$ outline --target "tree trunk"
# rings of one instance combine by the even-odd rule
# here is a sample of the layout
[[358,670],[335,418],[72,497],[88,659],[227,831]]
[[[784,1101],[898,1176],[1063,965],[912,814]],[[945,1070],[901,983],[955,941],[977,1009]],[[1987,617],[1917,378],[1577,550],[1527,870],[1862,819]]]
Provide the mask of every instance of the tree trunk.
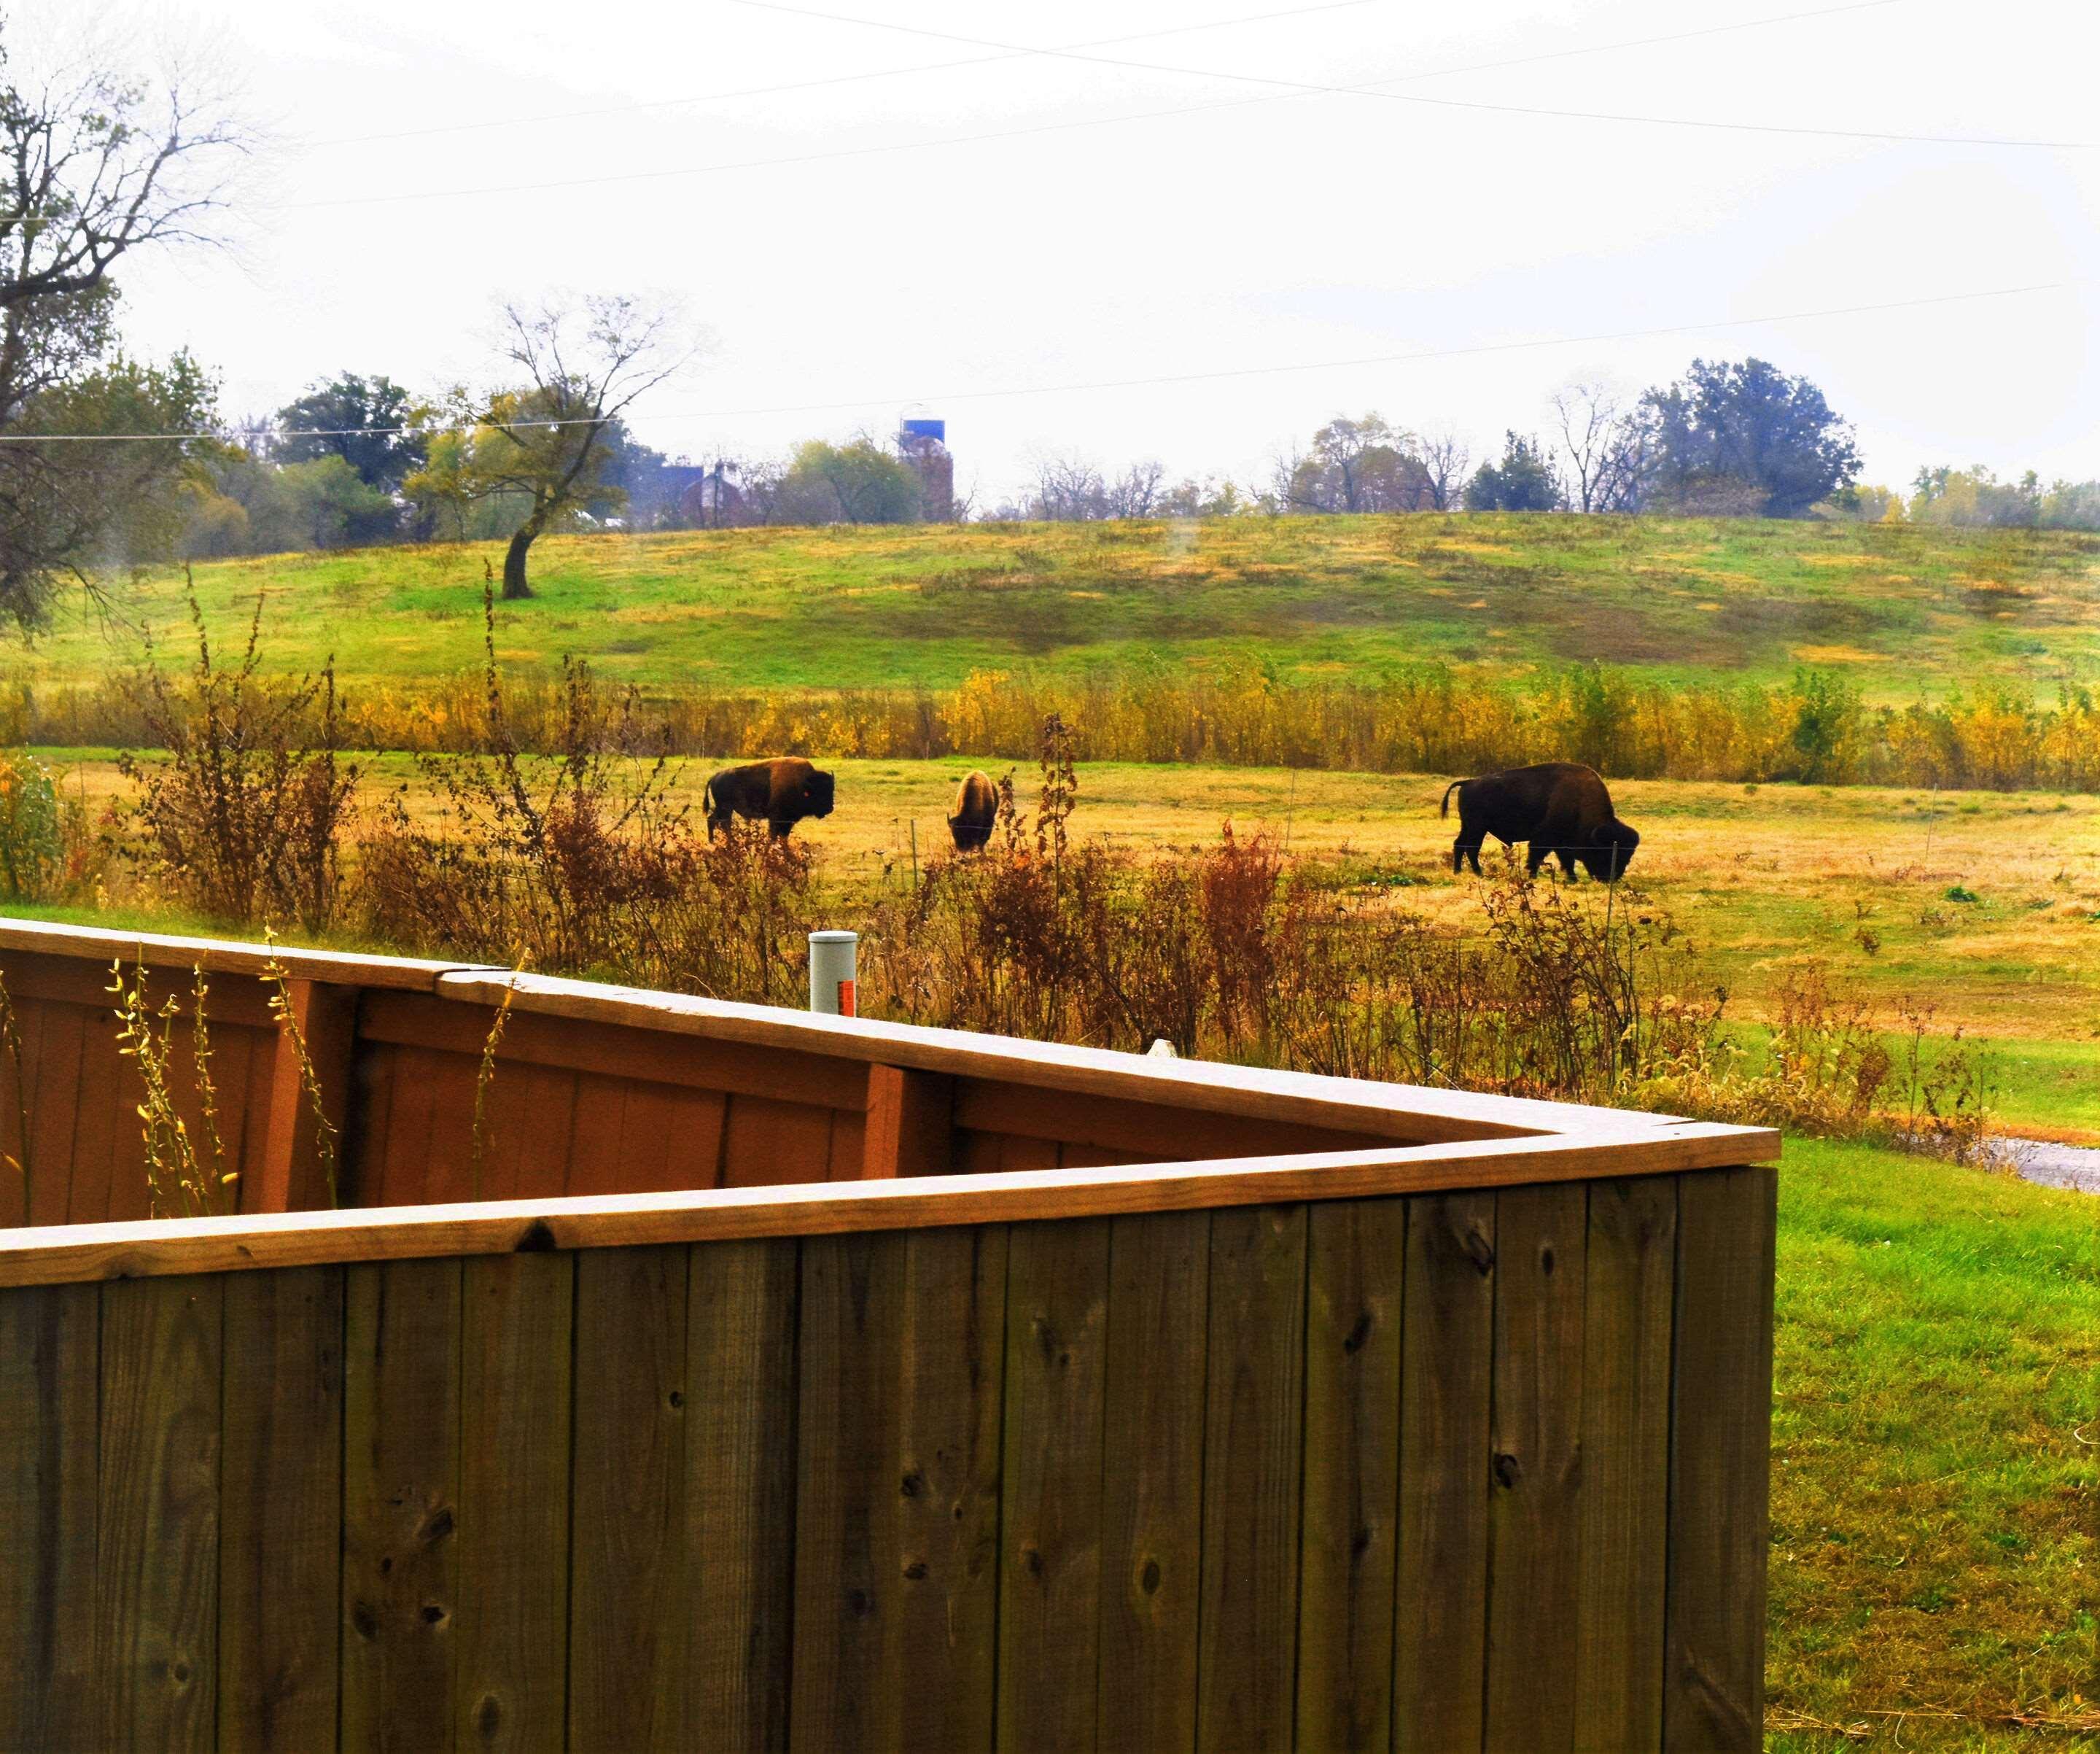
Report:
[[527,581],[527,559],[529,549],[540,532],[538,519],[529,519],[510,539],[506,554],[501,596],[505,602],[530,599],[533,594]]

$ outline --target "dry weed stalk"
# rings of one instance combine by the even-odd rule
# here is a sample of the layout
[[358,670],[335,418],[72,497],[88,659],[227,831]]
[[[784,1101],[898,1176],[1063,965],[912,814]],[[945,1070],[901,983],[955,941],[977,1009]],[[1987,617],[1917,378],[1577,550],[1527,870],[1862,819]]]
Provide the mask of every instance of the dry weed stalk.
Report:
[[315,1150],[323,1175],[331,1209],[339,1208],[338,1129],[327,1112],[324,1092],[291,996],[289,972],[275,953],[274,934],[265,930],[265,941],[271,952],[262,975],[270,989],[269,1010],[283,1036],[291,1045],[299,1071],[302,1091],[315,1122]]
[[173,1077],[177,1025],[182,1021],[182,1005],[172,994],[156,1008],[147,996],[147,969],[141,963],[127,984],[121,960],[112,962],[110,992],[116,996],[120,1054],[135,1062],[144,1098],[136,1109],[142,1124],[151,1214],[156,1217],[201,1217],[232,1211],[231,1192],[239,1173],[226,1169],[216,1122],[217,1101],[208,1036],[201,1030],[207,984],[201,966],[193,971],[193,1018],[190,1058],[210,1160],[201,1152],[176,1101]]
[[483,1177],[488,1144],[487,1099],[495,1076],[498,1053],[508,1021],[515,987],[506,983],[484,1040],[477,1072],[472,1124],[471,1160],[471,1198],[478,1202],[483,1196]]

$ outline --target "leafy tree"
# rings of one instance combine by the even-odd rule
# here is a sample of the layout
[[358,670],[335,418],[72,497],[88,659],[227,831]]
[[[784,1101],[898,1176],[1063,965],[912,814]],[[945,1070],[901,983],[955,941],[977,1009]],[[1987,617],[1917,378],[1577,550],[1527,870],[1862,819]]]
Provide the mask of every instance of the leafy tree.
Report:
[[1996,528],[2033,527],[2041,522],[2044,494],[2036,472],[2028,471],[2016,482],[2000,482],[1991,469],[1979,465],[1965,471],[1942,466],[1920,470],[1915,479],[1908,513],[1912,521],[1931,524]]
[[685,367],[695,351],[669,309],[626,296],[596,296],[533,308],[506,306],[502,353],[525,381],[477,399],[456,392],[451,408],[465,431],[433,438],[426,466],[407,478],[404,490],[425,505],[448,510],[463,524],[467,506],[495,498],[523,513],[509,535],[501,594],[505,601],[531,597],[527,557],[540,535],[580,514],[602,515],[625,503],[625,490],[614,477],[620,416],[637,399]]
[[1649,391],[1643,403],[1653,420],[1657,450],[1655,503],[1674,509],[1746,512],[1775,518],[1798,517],[1857,478],[1860,465],[1850,425],[1831,410],[1820,389],[1804,378],[1788,376],[1765,361],[1753,358],[1737,363],[1696,360],[1678,384]]
[[126,359],[116,351],[114,266],[134,250],[205,240],[226,205],[222,177],[245,147],[240,128],[179,81],[153,86],[86,61],[43,80],[15,77],[0,38],[0,616],[29,629],[45,618],[54,590],[112,553],[138,556],[139,543],[170,541],[180,520],[175,489],[189,448],[178,439],[86,442],[90,433],[185,433],[213,414],[214,387],[185,354],[157,367]]
[[798,447],[779,487],[778,521],[791,523],[902,524],[916,521],[920,515],[920,484],[917,475],[905,461],[865,435],[842,446],[814,440]]
[[277,422],[283,434],[275,443],[275,456],[293,464],[333,456],[342,459],[366,485],[388,494],[399,491],[404,479],[426,462],[428,440],[417,427],[418,410],[409,392],[383,375],[368,379],[357,373],[346,373],[315,386],[277,412]]
[[1542,512],[1559,510],[1563,503],[1562,493],[1550,459],[1538,439],[1522,437],[1512,431],[1506,432],[1505,451],[1498,462],[1483,464],[1465,487],[1464,507],[1470,511]]
[[1316,432],[1309,455],[1290,459],[1280,473],[1280,497],[1291,508],[1329,514],[1430,510],[1436,495],[1431,473],[1415,452],[1415,440],[1373,412],[1357,419],[1337,418]]

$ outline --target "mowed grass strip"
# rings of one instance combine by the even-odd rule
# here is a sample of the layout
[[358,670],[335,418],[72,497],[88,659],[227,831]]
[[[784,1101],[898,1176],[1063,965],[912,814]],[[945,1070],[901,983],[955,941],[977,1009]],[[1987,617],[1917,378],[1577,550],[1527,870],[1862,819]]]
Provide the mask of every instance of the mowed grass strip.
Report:
[[[608,675],[664,691],[954,687],[973,672],[1035,663],[1066,670],[1105,664],[1256,662],[1282,679],[1370,679],[1426,659],[1516,665],[1600,661],[1684,680],[1784,679],[1800,664],[1844,670],[1874,700],[1900,704],[1958,685],[2001,683],[2028,688],[2100,675],[2100,537],[2076,532],[1991,532],[1735,520],[1424,515],[1060,525],[987,525],[600,534],[545,538],[533,550],[534,600],[501,607],[497,650],[506,665],[552,667],[565,652],[588,657]],[[262,590],[273,603],[267,650],[273,668],[312,668],[333,652],[347,682],[411,685],[473,669],[480,657],[482,589],[500,548],[465,543],[250,558],[199,563],[194,577],[207,613],[223,626]],[[137,630],[150,630],[172,656],[188,651],[181,572],[164,569],[108,585],[117,635],[77,597],[36,647],[8,652],[8,672],[37,684],[91,684],[133,656]]]
[[[1864,1733],[1874,1745],[1910,1749],[2100,1744],[2100,1200],[1858,1147],[1789,1142],[1780,1186],[1769,1677],[1775,1726],[1811,1721]],[[1835,1747],[1847,1739],[1799,1728],[1773,1737],[1775,1749]]]

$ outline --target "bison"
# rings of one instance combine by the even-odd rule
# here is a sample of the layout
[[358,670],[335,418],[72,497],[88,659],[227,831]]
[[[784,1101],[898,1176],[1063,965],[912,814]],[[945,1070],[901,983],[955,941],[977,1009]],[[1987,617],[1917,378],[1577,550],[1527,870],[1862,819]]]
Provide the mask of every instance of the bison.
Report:
[[1548,762],[1454,782],[1445,793],[1439,815],[1448,815],[1452,793],[1458,793],[1461,827],[1451,854],[1454,874],[1469,860],[1475,874],[1480,873],[1479,852],[1485,836],[1491,833],[1504,843],[1529,842],[1527,874],[1534,877],[1547,857],[1557,855],[1567,877],[1577,877],[1578,864],[1599,879],[1612,881],[1624,873],[1639,842],[1639,833],[1616,818],[1606,784],[1593,769],[1575,762]]
[[979,850],[988,842],[997,817],[999,795],[995,784],[982,771],[973,771],[962,780],[955,794],[953,813],[946,819],[955,847],[961,851]]
[[834,806],[834,777],[801,758],[776,758],[721,770],[708,780],[704,795],[707,826],[710,838],[728,826],[733,815],[752,820],[765,820],[774,838],[786,838],[797,820],[829,816]]

